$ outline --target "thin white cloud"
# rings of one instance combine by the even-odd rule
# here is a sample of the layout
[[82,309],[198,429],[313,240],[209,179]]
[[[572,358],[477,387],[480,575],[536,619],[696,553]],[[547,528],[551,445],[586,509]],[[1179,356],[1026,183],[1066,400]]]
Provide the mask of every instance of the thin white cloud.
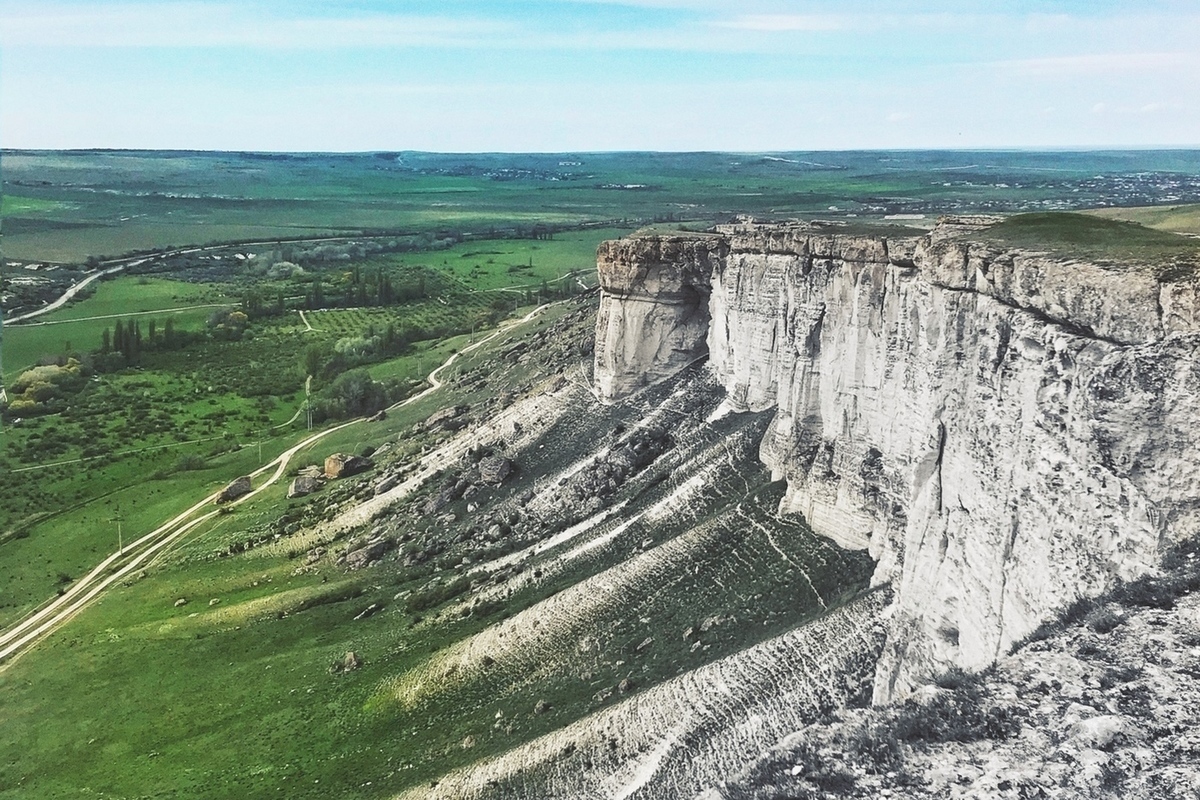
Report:
[[1200,71],[1200,54],[1192,52],[1144,52],[1140,53],[1110,53],[1032,58],[999,62],[998,66],[1007,72],[1023,75],[1050,76],[1084,76],[1125,75],[1172,70],[1183,70]]
[[1123,115],[1155,115],[1167,112],[1177,112],[1184,109],[1183,104],[1176,102],[1165,102],[1157,101],[1142,104],[1116,105],[1104,102],[1098,102],[1092,106],[1091,112],[1096,115],[1106,115],[1110,114]]
[[280,18],[255,12],[250,7],[221,3],[193,3],[169,4],[116,3],[102,6],[62,5],[48,9],[0,7],[0,45],[8,47],[254,47],[310,49],[367,46],[464,45],[513,33],[514,25],[497,20],[426,15],[392,15],[346,16],[339,18]]
[[102,5],[64,4],[38,8],[0,3],[0,47],[250,48],[308,50],[409,47],[481,48],[510,50],[751,52],[778,47],[756,33],[764,31],[832,30],[840,24],[832,17],[785,15],[753,15],[710,23],[682,21],[676,26],[631,26],[581,31],[556,31],[512,19],[426,15],[348,14],[326,18],[266,11],[247,4],[189,2],[165,4],[120,2]]
[[711,23],[714,27],[745,31],[770,32],[786,32],[825,31],[838,30],[844,27],[843,19],[829,15],[771,14],[748,14],[729,19],[715,21]]

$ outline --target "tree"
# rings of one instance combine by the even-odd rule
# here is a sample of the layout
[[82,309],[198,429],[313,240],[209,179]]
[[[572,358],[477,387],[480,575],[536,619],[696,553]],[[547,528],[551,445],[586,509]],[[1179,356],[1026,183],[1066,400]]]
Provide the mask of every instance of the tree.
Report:
[[305,351],[303,365],[305,370],[305,374],[311,376],[316,376],[320,375],[325,363],[325,355],[324,348],[316,344],[310,344]]
[[129,353],[129,344],[127,340],[126,331],[125,327],[121,321],[117,320],[114,327],[113,342],[113,347],[128,359]]

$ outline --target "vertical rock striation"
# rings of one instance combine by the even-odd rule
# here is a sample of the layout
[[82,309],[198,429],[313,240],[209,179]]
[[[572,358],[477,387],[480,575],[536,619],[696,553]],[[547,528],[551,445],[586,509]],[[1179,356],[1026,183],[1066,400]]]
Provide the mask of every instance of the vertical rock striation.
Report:
[[709,293],[713,265],[723,260],[728,246],[724,237],[696,234],[639,237],[603,243],[597,252],[602,296],[597,325],[595,360],[598,366],[596,382],[601,399],[610,400],[671,375],[707,353],[705,341],[709,325]]
[[599,268],[605,291],[597,338],[597,382],[602,396],[613,400],[651,379],[660,379],[704,353],[703,328],[712,367],[735,410],[776,410],[759,455],[788,488],[781,510],[804,514],[813,529],[849,547],[868,548],[877,562],[874,582],[895,588],[887,645],[877,670],[876,700],[888,700],[948,666],[983,667],[1065,605],[1156,568],[1163,546],[1194,534],[1200,518],[1200,303],[1195,280],[1163,284],[1151,271],[1073,262],[972,241],[970,220],[950,221],[924,236],[897,239],[834,235],[806,226],[730,226],[706,240],[633,240],[602,247]]

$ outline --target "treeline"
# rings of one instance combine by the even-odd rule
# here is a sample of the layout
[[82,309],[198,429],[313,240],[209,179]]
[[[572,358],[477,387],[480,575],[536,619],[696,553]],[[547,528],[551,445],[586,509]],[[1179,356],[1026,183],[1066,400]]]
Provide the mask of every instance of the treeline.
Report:
[[340,286],[326,283],[320,275],[314,277],[304,298],[304,307],[309,310],[333,308],[379,307],[407,303],[427,298],[429,294],[425,270],[413,270],[409,280],[398,280],[381,268],[364,271],[361,266],[355,264],[350,273],[349,280]]
[[326,343],[313,343],[305,351],[302,365],[306,374],[320,380],[329,380],[352,368],[406,354],[411,351],[414,342],[429,338],[427,329],[409,324],[396,325],[392,323],[380,332],[370,325],[361,336],[345,337],[332,344]]
[[223,308],[212,311],[203,330],[179,329],[169,316],[160,327],[158,320],[150,319],[144,329],[140,320],[125,322],[117,320],[114,326],[103,330],[98,348],[88,355],[97,372],[115,372],[141,363],[143,354],[153,352],[167,352],[181,349],[198,342],[210,340],[223,341],[237,341],[246,336],[250,323],[249,315],[234,308]]
[[93,355],[97,372],[112,372],[139,364],[143,353],[153,351],[166,351],[178,349],[205,338],[205,333],[177,329],[172,319],[168,317],[160,328],[157,320],[149,320],[146,329],[137,319],[126,323],[118,319],[112,328],[106,328],[102,331],[100,345]]

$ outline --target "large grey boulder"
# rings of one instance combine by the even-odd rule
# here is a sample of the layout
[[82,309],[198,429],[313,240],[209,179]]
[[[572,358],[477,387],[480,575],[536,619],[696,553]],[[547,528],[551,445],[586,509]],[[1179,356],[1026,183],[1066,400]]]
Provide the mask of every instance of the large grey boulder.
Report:
[[248,494],[252,491],[252,485],[250,476],[241,476],[233,481],[224,488],[216,498],[216,502],[218,505],[231,502],[240,498]]
[[492,456],[483,459],[479,464],[479,473],[481,482],[500,485],[511,473],[514,465],[510,459],[497,456]]
[[325,463],[325,477],[332,479],[347,477],[363,472],[372,467],[373,463],[370,459],[359,456],[336,453],[326,458]]
[[322,487],[324,482],[321,478],[304,475],[300,475],[291,482],[287,495],[288,499],[292,499],[305,496],[318,490]]

